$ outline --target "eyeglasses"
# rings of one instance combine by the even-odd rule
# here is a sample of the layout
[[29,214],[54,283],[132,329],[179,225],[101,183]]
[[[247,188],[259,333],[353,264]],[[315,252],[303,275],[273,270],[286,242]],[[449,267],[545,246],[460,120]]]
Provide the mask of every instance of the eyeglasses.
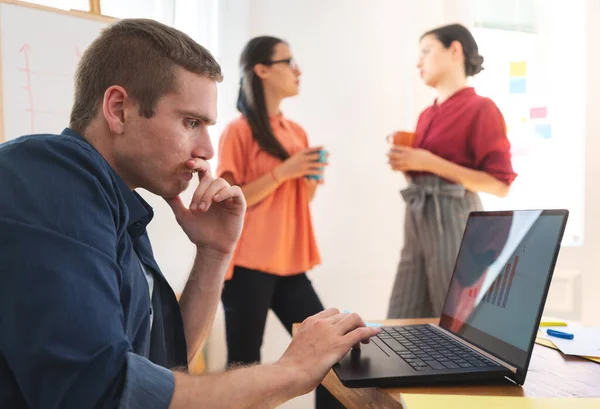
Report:
[[292,58],[287,58],[289,59],[282,59],[278,60],[268,61],[263,64],[267,65],[271,65],[283,63],[287,64],[292,70],[297,70],[299,67],[296,61]]

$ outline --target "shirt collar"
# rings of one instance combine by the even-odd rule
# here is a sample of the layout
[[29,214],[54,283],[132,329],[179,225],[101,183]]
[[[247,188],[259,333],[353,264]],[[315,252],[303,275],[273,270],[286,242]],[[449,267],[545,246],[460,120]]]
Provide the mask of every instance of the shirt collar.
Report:
[[[125,182],[111,166],[107,163],[109,169],[115,181],[129,211],[129,216],[127,228],[132,238],[136,238],[143,234],[147,226],[150,222],[154,215],[152,207],[136,192],[130,189]],[[61,135],[72,137],[86,144],[97,152],[93,146],[88,141],[75,131],[69,128],[65,128]]]
[[287,121],[284,115],[280,112],[279,114],[269,116],[270,123],[272,128],[276,127],[277,126],[287,130],[288,126]]
[[440,104],[438,103],[437,98],[434,102],[434,106],[438,106],[443,105],[447,102],[451,100],[456,99],[463,97],[470,96],[475,94],[475,89],[472,87],[466,87],[457,91],[448,97],[445,101]]

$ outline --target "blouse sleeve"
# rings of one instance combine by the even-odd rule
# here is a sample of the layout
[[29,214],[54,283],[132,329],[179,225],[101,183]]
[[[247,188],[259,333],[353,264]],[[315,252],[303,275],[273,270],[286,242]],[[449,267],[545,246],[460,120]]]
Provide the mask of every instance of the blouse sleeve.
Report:
[[506,125],[502,114],[493,101],[487,98],[482,105],[476,118],[474,128],[470,140],[470,147],[474,158],[474,162],[476,169],[484,171],[488,173],[497,179],[509,185],[513,182],[517,175],[513,170],[511,158],[510,145],[506,132]]

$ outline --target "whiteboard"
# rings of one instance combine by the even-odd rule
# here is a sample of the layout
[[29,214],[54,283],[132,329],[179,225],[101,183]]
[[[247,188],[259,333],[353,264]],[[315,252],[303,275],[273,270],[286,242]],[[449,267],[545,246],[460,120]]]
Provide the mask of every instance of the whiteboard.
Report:
[[85,16],[85,13],[68,12],[20,2],[0,2],[0,51],[1,67],[0,142],[6,141],[24,135],[36,133],[60,133],[69,123],[69,118],[74,96],[74,74],[81,55],[86,48],[112,20],[108,18]]

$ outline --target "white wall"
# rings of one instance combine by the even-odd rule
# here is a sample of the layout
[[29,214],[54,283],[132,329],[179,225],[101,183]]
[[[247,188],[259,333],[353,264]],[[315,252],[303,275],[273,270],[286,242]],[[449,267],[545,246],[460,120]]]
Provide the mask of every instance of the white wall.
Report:
[[587,117],[586,158],[586,210],[585,214],[586,226],[585,245],[581,251],[565,252],[570,258],[579,260],[581,274],[581,286],[575,295],[583,299],[581,318],[586,323],[600,325],[600,298],[597,294],[600,290],[600,215],[598,211],[600,207],[600,184],[597,179],[600,174],[600,164],[598,157],[600,150],[600,116],[597,111],[600,106],[600,78],[597,73],[600,72],[600,50],[597,45],[596,39],[600,38],[600,26],[597,22],[600,15],[600,4],[594,0],[586,0],[586,6],[587,42],[586,46],[587,54],[587,106],[586,113]]

